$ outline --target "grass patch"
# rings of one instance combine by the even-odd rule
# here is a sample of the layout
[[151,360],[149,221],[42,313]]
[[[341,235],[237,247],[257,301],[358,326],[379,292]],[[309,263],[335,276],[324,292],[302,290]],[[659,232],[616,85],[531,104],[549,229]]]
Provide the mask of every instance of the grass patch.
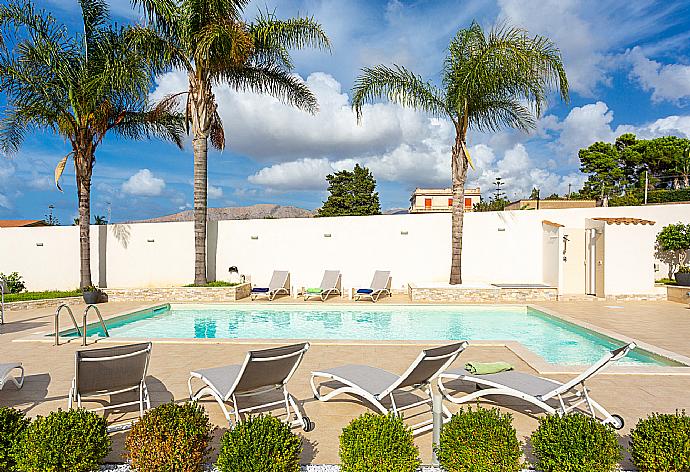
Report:
[[189,284],[184,286],[185,287],[233,287],[241,284],[237,283],[232,283],[224,281],[212,281],[202,285]]
[[25,292],[14,294],[5,294],[4,298],[5,302],[27,301],[34,300],[50,299],[81,296],[82,294],[81,290],[77,289],[69,291],[51,291],[29,292]]
[[662,278],[662,279],[655,280],[655,283],[661,284],[672,285],[677,285],[677,282],[673,279],[666,278]]

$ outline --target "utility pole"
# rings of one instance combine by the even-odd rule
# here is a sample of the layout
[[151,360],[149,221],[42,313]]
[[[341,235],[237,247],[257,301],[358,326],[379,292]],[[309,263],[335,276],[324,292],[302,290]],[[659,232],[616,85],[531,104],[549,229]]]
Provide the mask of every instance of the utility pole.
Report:
[[648,196],[648,171],[645,171],[645,181],[644,198],[644,202],[645,206],[647,204]]

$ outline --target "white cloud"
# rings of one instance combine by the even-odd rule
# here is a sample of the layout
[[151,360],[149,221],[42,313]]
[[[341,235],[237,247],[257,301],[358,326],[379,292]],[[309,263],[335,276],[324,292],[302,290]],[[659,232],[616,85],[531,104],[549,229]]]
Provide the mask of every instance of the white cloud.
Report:
[[603,2],[599,0],[499,0],[500,17],[511,23],[525,27],[530,33],[544,35],[553,40],[562,53],[571,90],[588,97],[596,96],[597,85],[611,85],[611,71],[620,66],[618,53],[621,49],[649,40],[656,41],[661,33],[675,24],[679,15],[683,14],[681,2],[650,2],[646,0],[612,0]]
[[550,147],[567,162],[577,162],[579,149],[587,147],[597,141],[614,142],[616,138],[625,133],[634,133],[639,139],[650,139],[663,136],[674,135],[690,138],[690,115],[672,115],[658,119],[652,122],[637,125],[623,124],[613,127],[614,112],[610,109],[606,103],[600,101],[580,107],[574,107],[562,121],[552,115],[545,116],[540,122],[538,136],[555,138]]
[[8,197],[1,193],[0,194],[0,207],[6,208],[7,209],[11,209],[12,207],[11,203]]
[[165,182],[163,179],[155,177],[149,169],[141,169],[122,184],[122,191],[127,194],[141,196],[159,196],[165,188]]
[[645,91],[652,91],[652,101],[656,102],[665,101],[677,102],[690,97],[690,65],[676,64],[664,64],[647,58],[640,47],[635,47],[626,54],[632,66],[631,77],[639,82],[642,87]]
[[223,195],[223,190],[221,187],[215,186],[209,184],[208,186],[207,193],[209,198],[214,198],[212,199],[221,198]]
[[299,160],[276,164],[262,169],[253,175],[249,176],[248,181],[254,184],[264,186],[274,190],[322,190],[326,188],[325,176],[334,171],[334,165],[326,158],[306,158]]
[[504,190],[508,199],[513,200],[527,196],[533,187],[538,187],[544,196],[556,193],[563,195],[568,192],[568,184],[572,184],[572,191],[579,189],[587,178],[579,172],[563,175],[545,169],[530,156],[524,145],[518,144],[504,153],[502,158],[497,158],[495,151],[487,145],[481,144],[472,147],[470,151],[475,163],[476,170],[468,172],[468,186],[479,186],[486,197],[493,192],[495,178],[500,177],[505,184]]
[[28,182],[28,186],[35,189],[40,190],[52,190],[55,186],[54,179],[46,175],[34,174],[32,178]]

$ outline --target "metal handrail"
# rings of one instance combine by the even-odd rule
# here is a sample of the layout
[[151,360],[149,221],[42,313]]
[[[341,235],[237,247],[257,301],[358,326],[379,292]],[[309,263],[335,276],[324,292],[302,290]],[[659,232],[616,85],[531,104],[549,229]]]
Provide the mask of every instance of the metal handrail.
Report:
[[95,310],[106,337],[109,337],[109,333],[101,315],[100,311],[96,305],[91,304],[86,307],[83,316],[82,346],[87,346],[87,315],[89,310],[93,308]]
[[55,313],[54,318],[54,322],[55,338],[54,345],[57,346],[59,345],[59,314],[63,307],[67,309],[74,326],[79,336],[81,336],[81,332],[71,309],[69,305],[64,303],[59,305]]

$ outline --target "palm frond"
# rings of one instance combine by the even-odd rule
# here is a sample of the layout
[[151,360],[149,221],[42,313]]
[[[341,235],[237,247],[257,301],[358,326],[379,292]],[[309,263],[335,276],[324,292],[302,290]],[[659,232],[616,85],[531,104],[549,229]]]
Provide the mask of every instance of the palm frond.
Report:
[[[568,101],[568,84],[560,53],[551,40],[540,36],[529,37],[524,29],[499,23],[487,35],[477,23],[473,23],[469,29],[460,30],[449,46],[449,52],[444,63],[443,82],[447,91],[446,100],[448,108],[453,109],[472,128],[496,130],[502,125],[524,129],[534,127],[535,117],[527,118],[526,114],[533,112],[538,118],[546,104],[550,90],[557,89],[564,100]],[[489,116],[488,104],[496,104],[495,117]]]
[[174,36],[178,31],[180,20],[180,9],[176,0],[131,0],[132,6],[142,8],[148,25],[157,31],[168,37]]
[[380,98],[385,98],[392,102],[408,107],[422,110],[434,116],[454,118],[450,111],[446,108],[442,92],[430,83],[424,81],[418,76],[401,66],[394,65],[392,68],[381,65],[371,68],[364,68],[354,83],[352,91],[352,106],[356,113],[357,119],[361,120],[362,108],[365,103],[370,103]]
[[288,49],[303,49],[309,47],[331,51],[330,41],[322,27],[313,17],[297,17],[284,20],[277,19],[273,13],[261,11],[255,22],[249,25],[249,30],[254,42],[256,50],[255,60],[260,63],[278,63],[288,69],[292,69],[292,62],[288,53]]
[[253,41],[243,23],[227,20],[209,23],[201,29],[196,36],[196,48],[193,54],[197,66],[205,68],[213,75],[222,70],[239,66],[247,62],[253,52]]
[[139,53],[141,57],[146,59],[154,75],[158,75],[172,68],[190,71],[195,68],[184,48],[177,39],[166,35],[162,32],[153,29],[140,26],[134,26],[127,29],[125,33],[126,41],[132,49]]
[[313,114],[318,111],[318,103],[316,98],[301,78],[288,72],[277,66],[271,65],[258,67],[249,65],[244,65],[219,75],[218,80],[224,81],[237,90],[271,95],[283,102]]
[[93,35],[109,21],[109,11],[107,3],[103,0],[78,0],[82,11],[82,16],[84,27],[84,34],[88,41],[92,40]]
[[212,146],[216,149],[221,151],[224,150],[226,144],[223,124],[220,116],[216,110],[213,115],[209,132],[209,136],[211,141]]
[[137,140],[148,139],[155,137],[171,141],[176,144],[179,148],[183,148],[184,128],[184,116],[175,110],[171,102],[163,102],[143,111],[125,111],[114,117],[108,128],[113,132],[125,138]]

